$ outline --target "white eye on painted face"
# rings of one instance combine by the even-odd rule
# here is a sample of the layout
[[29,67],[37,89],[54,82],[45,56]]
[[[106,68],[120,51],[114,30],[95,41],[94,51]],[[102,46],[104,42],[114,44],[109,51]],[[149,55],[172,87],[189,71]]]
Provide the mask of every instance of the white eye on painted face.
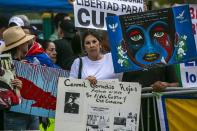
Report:
[[160,38],[164,36],[164,32],[156,32],[155,34],[154,32],[154,37]]
[[143,37],[139,34],[137,35],[131,36],[130,38],[131,40],[136,42],[137,41],[141,40],[142,38]]

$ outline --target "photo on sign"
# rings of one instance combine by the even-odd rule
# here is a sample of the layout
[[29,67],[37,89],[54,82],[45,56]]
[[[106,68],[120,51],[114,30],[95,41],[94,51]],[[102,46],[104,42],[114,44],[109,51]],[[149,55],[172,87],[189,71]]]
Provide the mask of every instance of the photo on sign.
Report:
[[110,110],[109,108],[101,107],[94,107],[90,106],[88,109],[87,120],[86,131],[109,131],[110,127]]
[[125,113],[123,113],[119,112],[118,115],[117,114],[114,118],[114,131],[126,130],[127,131],[133,131],[137,130],[137,114],[135,113],[133,114],[132,112],[126,113],[126,116]]
[[79,108],[80,104],[79,103],[80,93],[69,92],[65,92],[65,102],[64,109],[64,113],[79,114]]

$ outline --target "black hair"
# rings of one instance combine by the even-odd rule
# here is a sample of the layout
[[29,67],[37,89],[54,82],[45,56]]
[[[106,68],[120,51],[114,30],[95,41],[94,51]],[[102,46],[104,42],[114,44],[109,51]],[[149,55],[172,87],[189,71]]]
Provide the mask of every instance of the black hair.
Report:
[[54,24],[57,29],[58,27],[58,26],[60,22],[60,21],[64,20],[64,17],[69,16],[67,13],[59,13],[55,15],[54,20]]
[[85,39],[88,35],[92,35],[93,36],[101,43],[102,43],[102,38],[99,34],[99,33],[93,30],[89,30],[85,32],[82,38],[82,48],[85,49],[84,44],[85,46]]
[[59,25],[59,27],[63,33],[64,36],[63,37],[68,39],[72,39],[76,33],[77,30],[76,30],[72,20],[62,20]]
[[0,17],[0,29],[3,28],[7,28],[8,26],[8,18],[2,15]]
[[81,44],[81,38],[79,33],[76,33],[72,39],[71,42],[71,44],[73,51],[76,56],[80,55],[82,53]]
[[41,40],[40,38],[39,42],[44,50],[47,51],[45,50],[49,47],[49,43],[52,43],[50,42],[54,43],[53,42],[49,40]]
[[16,47],[11,49],[3,52],[3,53],[7,54],[11,54],[11,57],[14,58],[14,56],[15,56],[17,52],[17,47],[19,46]]
[[74,26],[73,21],[69,20],[62,20],[61,22],[60,20],[59,26],[64,33],[66,32],[71,33],[75,33],[76,32],[75,25]]
[[9,25],[9,27],[17,26],[17,24],[13,22],[12,21]]

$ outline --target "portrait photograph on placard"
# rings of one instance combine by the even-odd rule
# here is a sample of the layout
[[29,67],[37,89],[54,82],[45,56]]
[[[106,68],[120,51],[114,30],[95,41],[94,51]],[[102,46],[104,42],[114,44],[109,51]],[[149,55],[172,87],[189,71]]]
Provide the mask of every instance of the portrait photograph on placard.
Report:
[[80,94],[79,93],[67,92],[65,92],[65,102],[64,109],[64,113],[68,113],[77,114],[79,113],[79,103],[78,98],[79,100]]

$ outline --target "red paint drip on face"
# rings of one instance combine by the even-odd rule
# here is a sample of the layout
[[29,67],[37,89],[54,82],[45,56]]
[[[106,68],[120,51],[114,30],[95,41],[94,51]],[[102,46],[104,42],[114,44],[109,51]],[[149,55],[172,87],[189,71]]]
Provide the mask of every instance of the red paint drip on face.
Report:
[[157,40],[163,48],[167,51],[168,55],[169,58],[172,54],[172,43],[171,43],[169,39],[168,41],[167,34],[167,33],[164,33],[164,36],[159,38],[157,38]]

